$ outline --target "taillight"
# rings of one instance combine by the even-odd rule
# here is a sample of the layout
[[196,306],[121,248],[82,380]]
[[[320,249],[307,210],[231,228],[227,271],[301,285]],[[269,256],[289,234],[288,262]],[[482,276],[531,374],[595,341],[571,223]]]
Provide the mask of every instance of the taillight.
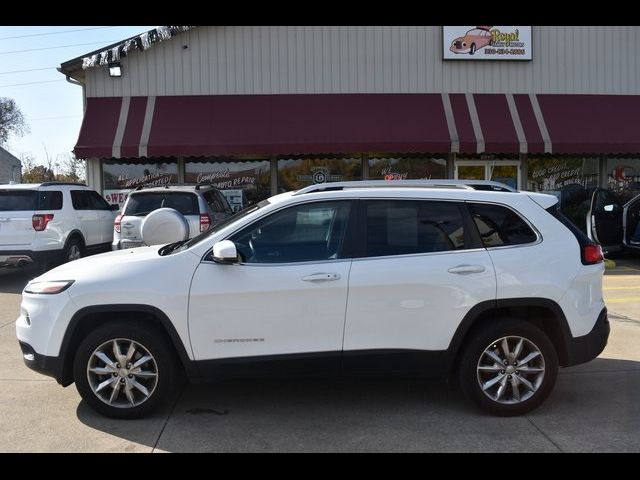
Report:
[[123,215],[122,214],[118,214],[114,221],[114,230],[116,233],[120,233],[121,231],[121,223]]
[[44,231],[46,228],[48,223],[54,218],[54,214],[34,214],[32,217],[32,226],[35,231]]
[[205,214],[200,214],[200,231],[203,232],[209,229],[211,225],[211,219],[208,213],[203,213]]
[[587,265],[600,263],[604,261],[604,257],[602,249],[599,244],[588,244],[583,247],[583,254],[582,256],[583,264]]

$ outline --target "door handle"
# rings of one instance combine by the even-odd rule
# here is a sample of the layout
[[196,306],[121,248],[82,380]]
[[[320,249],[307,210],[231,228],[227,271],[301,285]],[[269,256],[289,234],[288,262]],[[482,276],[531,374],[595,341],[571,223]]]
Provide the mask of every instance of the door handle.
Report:
[[301,278],[304,281],[310,282],[327,281],[334,281],[340,279],[340,275],[336,273],[316,273]]
[[448,272],[454,274],[464,274],[477,273],[481,273],[485,271],[485,267],[480,265],[459,265],[461,266],[454,267],[449,269]]

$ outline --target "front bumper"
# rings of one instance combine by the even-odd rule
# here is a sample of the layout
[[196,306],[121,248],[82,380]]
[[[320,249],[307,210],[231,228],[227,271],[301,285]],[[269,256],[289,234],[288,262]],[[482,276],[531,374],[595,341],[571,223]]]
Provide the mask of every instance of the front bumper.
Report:
[[579,337],[574,337],[568,342],[567,349],[568,359],[567,366],[575,365],[587,362],[596,358],[603,351],[607,344],[610,332],[610,325],[607,315],[607,310],[605,307],[600,314],[591,332],[586,335]]
[[54,378],[60,384],[64,386],[70,385],[71,381],[68,377],[69,375],[64,375],[63,368],[63,361],[58,357],[51,357],[39,354],[27,343],[20,341],[19,342],[22,352],[25,365],[31,369],[41,374]]

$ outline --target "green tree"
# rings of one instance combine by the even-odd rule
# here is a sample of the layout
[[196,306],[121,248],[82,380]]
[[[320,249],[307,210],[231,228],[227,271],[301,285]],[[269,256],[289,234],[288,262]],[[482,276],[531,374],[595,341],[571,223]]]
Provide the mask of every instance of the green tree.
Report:
[[13,99],[4,97],[0,97],[0,145],[5,144],[11,134],[22,136],[29,131],[28,127],[21,112]]

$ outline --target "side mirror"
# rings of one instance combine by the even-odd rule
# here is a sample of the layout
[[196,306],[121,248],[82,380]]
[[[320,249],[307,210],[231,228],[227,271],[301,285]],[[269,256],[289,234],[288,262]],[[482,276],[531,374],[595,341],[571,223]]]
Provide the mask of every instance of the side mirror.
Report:
[[110,206],[110,210],[115,211],[119,211],[120,209],[120,208],[119,204],[111,204]]
[[232,241],[228,240],[224,240],[214,244],[212,251],[213,260],[217,262],[227,264],[236,263],[238,260],[238,255],[236,245]]

